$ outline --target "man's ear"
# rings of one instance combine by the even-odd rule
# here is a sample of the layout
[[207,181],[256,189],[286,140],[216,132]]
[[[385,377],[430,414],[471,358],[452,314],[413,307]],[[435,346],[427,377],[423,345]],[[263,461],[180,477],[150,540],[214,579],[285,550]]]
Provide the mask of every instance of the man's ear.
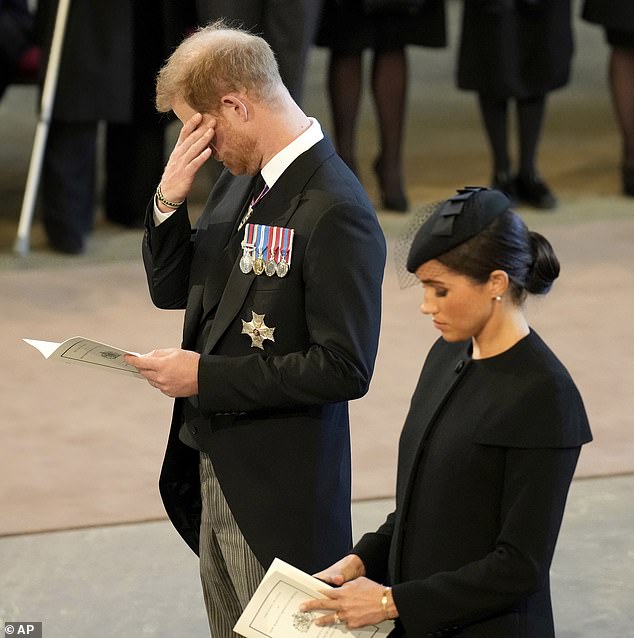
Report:
[[234,94],[227,94],[221,98],[221,104],[227,115],[230,115],[238,118],[245,122],[249,120],[249,110],[246,102],[236,95]]

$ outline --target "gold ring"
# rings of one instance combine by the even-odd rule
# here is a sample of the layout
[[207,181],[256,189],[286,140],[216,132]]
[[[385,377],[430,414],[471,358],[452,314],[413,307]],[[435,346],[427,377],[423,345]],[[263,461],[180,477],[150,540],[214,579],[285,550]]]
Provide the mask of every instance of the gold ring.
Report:
[[335,624],[341,624],[342,621],[341,620],[338,613],[339,612],[335,612],[334,616],[334,620]]

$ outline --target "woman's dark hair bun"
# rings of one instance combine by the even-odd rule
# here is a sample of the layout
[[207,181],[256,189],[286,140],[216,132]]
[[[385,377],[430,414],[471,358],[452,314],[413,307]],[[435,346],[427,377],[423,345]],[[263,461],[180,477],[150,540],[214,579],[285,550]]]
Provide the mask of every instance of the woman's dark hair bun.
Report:
[[560,263],[549,241],[542,235],[531,230],[529,233],[530,244],[533,260],[526,282],[525,289],[532,294],[546,294],[551,288],[553,283],[560,273]]

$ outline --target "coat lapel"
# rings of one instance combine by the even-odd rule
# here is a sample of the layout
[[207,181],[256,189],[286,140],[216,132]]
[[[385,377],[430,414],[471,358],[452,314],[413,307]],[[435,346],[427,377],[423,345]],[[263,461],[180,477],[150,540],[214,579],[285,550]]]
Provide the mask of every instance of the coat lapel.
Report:
[[436,358],[428,357],[428,363],[424,368],[414,393],[411,406],[402,431],[399,453],[399,487],[402,495],[409,492],[410,482],[415,474],[414,470],[426,440],[431,434],[439,413],[454,390],[466,374],[470,357],[468,345],[440,342],[442,347],[450,351],[447,355]]
[[[210,210],[211,214],[203,214],[197,224],[194,242],[194,253],[190,277],[190,287],[184,333],[184,341],[190,344],[191,338],[195,340],[201,324],[218,304],[233,264],[229,252],[229,248],[238,217],[246,210],[254,178],[249,176],[236,178],[225,171],[220,176],[205,207],[205,211]],[[236,212],[235,202],[243,202],[241,210]]]
[[[416,469],[428,437],[432,434],[438,415],[456,387],[462,380],[467,372],[470,349],[467,344],[448,344],[439,340],[434,346],[428,357],[418,382],[402,432],[399,444],[399,459],[397,477],[397,508],[400,514],[396,517],[392,544],[390,550],[389,567],[392,578],[400,579],[400,562],[403,527],[403,513],[407,512],[412,491],[417,475]],[[444,356],[437,357],[431,355],[440,347],[449,348],[451,352]]]

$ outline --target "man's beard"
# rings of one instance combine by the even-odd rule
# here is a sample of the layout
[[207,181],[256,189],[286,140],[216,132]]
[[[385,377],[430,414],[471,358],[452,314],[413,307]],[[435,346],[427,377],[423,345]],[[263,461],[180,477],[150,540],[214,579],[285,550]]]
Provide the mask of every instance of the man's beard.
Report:
[[241,175],[246,174],[253,175],[257,174],[260,169],[260,164],[256,152],[256,140],[243,134],[239,133],[225,121],[224,134],[224,148],[220,160],[233,175]]

